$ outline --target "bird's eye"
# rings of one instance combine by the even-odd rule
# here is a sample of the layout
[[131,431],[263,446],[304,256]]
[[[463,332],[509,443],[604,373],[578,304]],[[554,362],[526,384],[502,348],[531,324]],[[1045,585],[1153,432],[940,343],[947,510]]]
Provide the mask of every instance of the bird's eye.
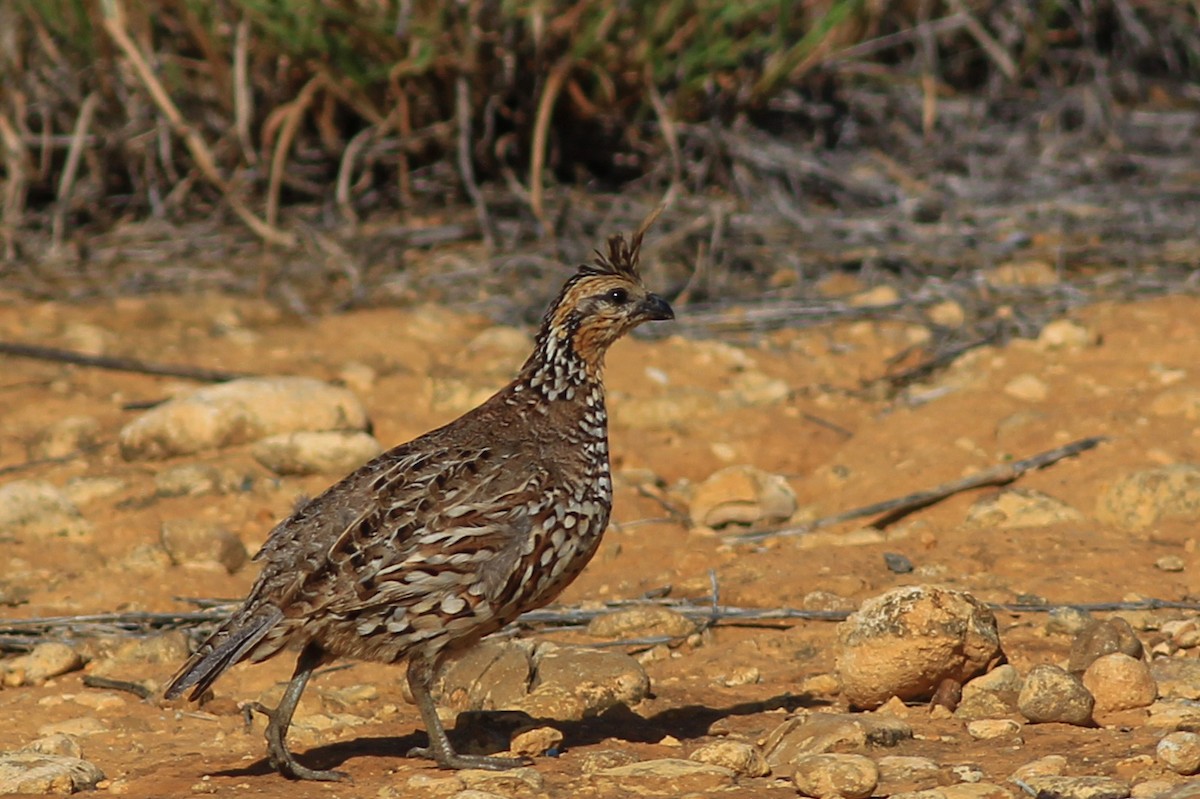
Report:
[[606,296],[606,299],[611,302],[618,305],[623,304],[628,300],[628,292],[622,288],[616,288],[609,291]]

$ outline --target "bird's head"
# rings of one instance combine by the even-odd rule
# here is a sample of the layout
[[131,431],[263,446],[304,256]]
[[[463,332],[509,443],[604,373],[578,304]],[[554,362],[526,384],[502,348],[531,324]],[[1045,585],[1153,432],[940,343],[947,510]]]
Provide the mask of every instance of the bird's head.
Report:
[[526,365],[527,369],[559,363],[559,369],[584,370],[582,377],[594,379],[599,376],[605,352],[611,344],[638,325],[649,321],[674,319],[674,311],[663,298],[646,290],[638,270],[639,252],[642,236],[640,231],[628,242],[621,234],[609,238],[607,254],[598,252],[594,262],[581,266],[567,282],[545,315],[538,336],[538,348]]
[[620,337],[644,322],[674,319],[673,310],[663,298],[650,292],[643,283],[638,268],[641,234],[636,234],[629,243],[619,234],[608,239],[608,253],[599,253],[592,263],[580,266],[576,273],[565,285],[543,320],[542,332],[567,344],[587,365],[599,365],[607,348]]

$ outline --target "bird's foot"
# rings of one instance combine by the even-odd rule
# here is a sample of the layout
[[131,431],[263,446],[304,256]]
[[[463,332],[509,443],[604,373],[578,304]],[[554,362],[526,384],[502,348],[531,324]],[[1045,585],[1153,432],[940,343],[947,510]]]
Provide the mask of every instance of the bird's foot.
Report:
[[480,769],[494,771],[503,771],[531,765],[532,761],[528,758],[518,757],[504,757],[460,754],[452,751],[440,754],[430,747],[415,747],[408,752],[408,758],[422,758],[436,761],[439,767],[446,769]]
[[296,780],[331,782],[350,780],[350,775],[343,771],[310,769],[300,764],[286,746],[285,741],[287,726],[281,724],[275,710],[253,701],[242,706],[248,728],[254,712],[260,713],[268,718],[268,724],[265,733],[268,744],[267,757],[269,764],[284,777]]

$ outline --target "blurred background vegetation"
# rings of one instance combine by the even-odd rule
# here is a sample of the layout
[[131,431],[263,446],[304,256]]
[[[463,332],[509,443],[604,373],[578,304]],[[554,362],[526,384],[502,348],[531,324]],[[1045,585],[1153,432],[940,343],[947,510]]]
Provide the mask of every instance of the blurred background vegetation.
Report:
[[[738,182],[736,148],[721,131],[755,131],[811,152],[865,144],[885,149],[901,124],[935,147],[949,119],[938,112],[947,100],[970,97],[985,121],[1034,112],[1052,129],[1083,129],[1102,140],[1117,109],[1125,106],[1196,107],[1200,95],[1200,2],[1185,0],[402,0],[6,0],[0,4],[0,164],[4,177],[0,211],[0,257],[9,262],[69,248],[74,237],[145,219],[180,221],[217,216],[239,221],[267,242],[293,247],[290,213],[322,225],[355,224],[374,215],[474,204],[483,240],[490,240],[488,213],[524,216],[543,232],[558,225],[543,196],[547,187],[574,186],[603,191],[675,187],[688,192],[728,189]],[[862,101],[890,93],[913,100],[903,107]]]

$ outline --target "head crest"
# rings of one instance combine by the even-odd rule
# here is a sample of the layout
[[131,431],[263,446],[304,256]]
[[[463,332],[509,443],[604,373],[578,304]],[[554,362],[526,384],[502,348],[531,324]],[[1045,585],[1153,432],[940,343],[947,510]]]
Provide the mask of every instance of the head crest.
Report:
[[640,280],[638,268],[640,249],[645,232],[663,211],[664,206],[660,205],[648,215],[628,242],[621,234],[612,235],[608,240],[608,255],[597,251],[593,263],[580,266],[580,273],[584,275],[612,275],[623,276],[636,280]]

